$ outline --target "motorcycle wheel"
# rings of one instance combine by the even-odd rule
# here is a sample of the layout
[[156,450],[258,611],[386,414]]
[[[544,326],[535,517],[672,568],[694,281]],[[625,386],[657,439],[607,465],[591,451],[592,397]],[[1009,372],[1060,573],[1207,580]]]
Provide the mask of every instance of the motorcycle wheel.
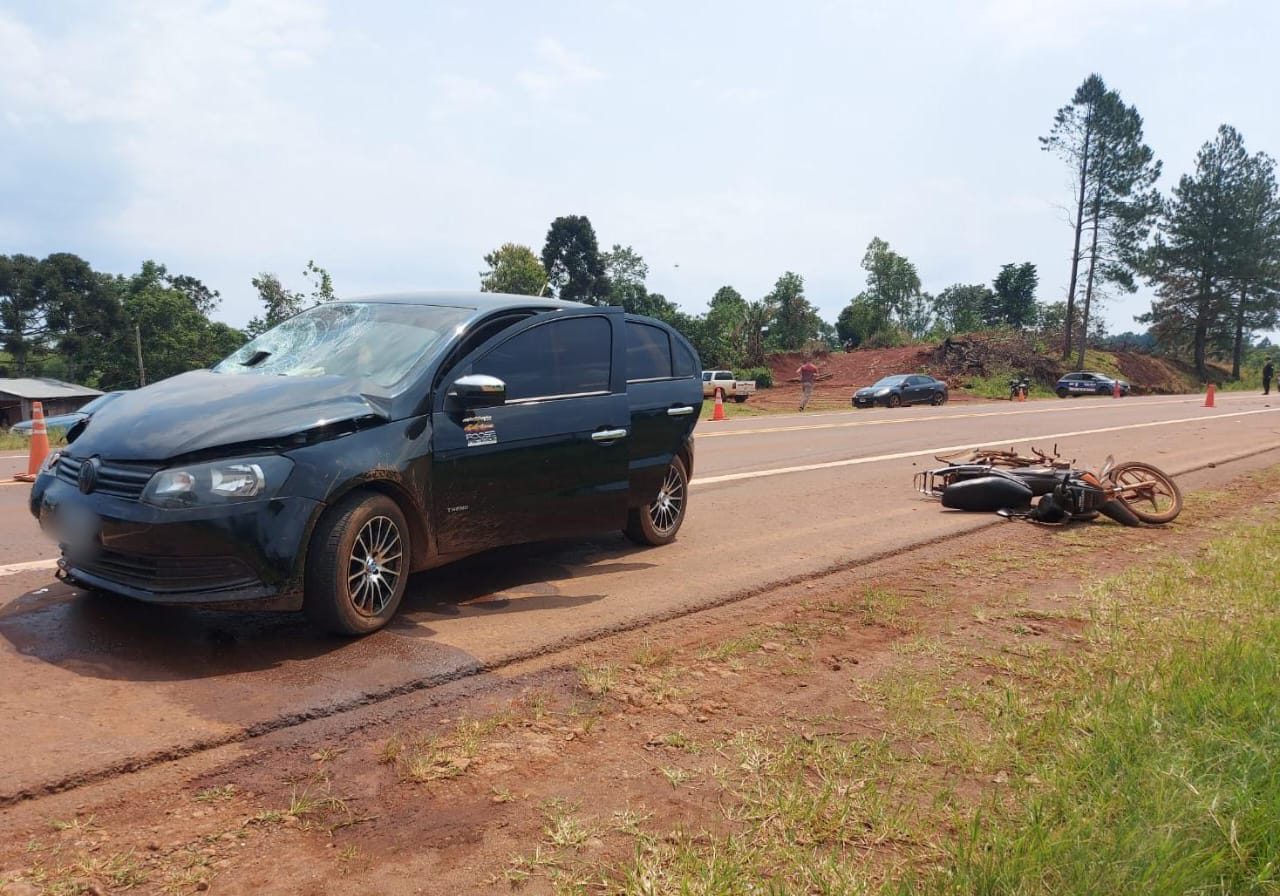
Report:
[[1169,476],[1154,466],[1141,462],[1132,461],[1118,464],[1109,471],[1107,479],[1119,487],[1139,486],[1134,493],[1118,497],[1141,521],[1150,524],[1161,524],[1170,522],[1178,516],[1183,507],[1183,498],[1179,488]]

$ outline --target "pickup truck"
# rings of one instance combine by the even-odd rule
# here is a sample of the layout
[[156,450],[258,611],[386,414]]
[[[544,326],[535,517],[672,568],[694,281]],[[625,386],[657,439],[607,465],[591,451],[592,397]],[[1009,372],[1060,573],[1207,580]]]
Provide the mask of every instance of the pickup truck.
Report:
[[191,371],[122,395],[67,431],[68,447],[49,455],[31,490],[30,509],[63,550],[57,576],[79,586],[156,603],[305,611],[317,624],[343,635],[364,635],[386,625],[402,601],[410,574],[497,546],[620,529],[640,545],[665,545],[675,538],[685,516],[694,457],[692,433],[702,404],[697,353],[682,335],[659,321],[604,307],[478,292],[379,296],[321,304],[260,335],[211,369]]
[[732,370],[702,370],[702,393],[704,398],[713,398],[719,389],[726,400],[730,398],[739,403],[745,402],[756,390],[756,384],[754,380],[737,380]]

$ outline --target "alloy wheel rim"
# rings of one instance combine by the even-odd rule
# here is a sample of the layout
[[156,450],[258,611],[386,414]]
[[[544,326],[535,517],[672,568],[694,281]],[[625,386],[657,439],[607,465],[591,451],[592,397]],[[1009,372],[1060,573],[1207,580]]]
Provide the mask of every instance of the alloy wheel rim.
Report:
[[365,522],[355,540],[347,563],[347,588],[352,607],[363,616],[377,616],[384,611],[395,594],[401,577],[403,546],[398,526],[387,516],[376,516]]
[[679,520],[683,509],[685,483],[673,464],[669,469],[665,480],[655,500],[649,507],[650,520],[658,533],[664,535],[672,531]]

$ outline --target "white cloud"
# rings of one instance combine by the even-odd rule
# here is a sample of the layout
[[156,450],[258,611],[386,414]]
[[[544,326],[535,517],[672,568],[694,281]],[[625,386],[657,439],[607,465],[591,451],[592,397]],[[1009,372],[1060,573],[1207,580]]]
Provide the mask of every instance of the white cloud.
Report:
[[547,100],[567,88],[599,80],[605,77],[603,73],[569,51],[554,39],[544,37],[539,41],[536,51],[538,66],[519,71],[516,76],[517,82],[538,100]]
[[1074,0],[1070,2],[1051,2],[1047,0],[986,0],[975,17],[982,30],[1002,39],[1006,50],[1013,55],[1024,55],[1035,51],[1071,49],[1083,45],[1100,33],[1121,25],[1140,27],[1149,17],[1173,11],[1181,11],[1193,6],[1192,0]]

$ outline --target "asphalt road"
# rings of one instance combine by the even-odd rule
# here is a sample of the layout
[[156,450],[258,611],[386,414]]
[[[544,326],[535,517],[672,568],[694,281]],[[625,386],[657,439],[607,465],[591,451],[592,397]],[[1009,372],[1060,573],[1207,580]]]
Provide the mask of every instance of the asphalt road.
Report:
[[[660,616],[671,616],[932,540],[985,525],[1008,525],[991,516],[948,513],[911,490],[911,473],[932,466],[932,453],[976,445],[1058,445],[1063,455],[1094,467],[1106,456],[1146,460],[1177,474],[1264,450],[1252,463],[1280,463],[1280,402],[1258,395],[1226,394],[1209,410],[1199,396],[970,404],[755,418],[700,424],[689,514],[677,544],[641,551],[613,533],[585,542],[532,545],[496,551],[412,578],[401,615],[387,630],[357,642],[320,636],[294,615],[243,614],[151,607],[105,596],[83,594],[54,581],[50,569],[55,552],[25,510],[26,486],[0,484],[0,719],[0,804],[26,792],[177,755],[480,669],[500,670],[504,663]],[[1211,484],[1239,470],[1229,464],[1185,477],[1184,484]],[[26,465],[24,458],[0,457],[0,480]]]

